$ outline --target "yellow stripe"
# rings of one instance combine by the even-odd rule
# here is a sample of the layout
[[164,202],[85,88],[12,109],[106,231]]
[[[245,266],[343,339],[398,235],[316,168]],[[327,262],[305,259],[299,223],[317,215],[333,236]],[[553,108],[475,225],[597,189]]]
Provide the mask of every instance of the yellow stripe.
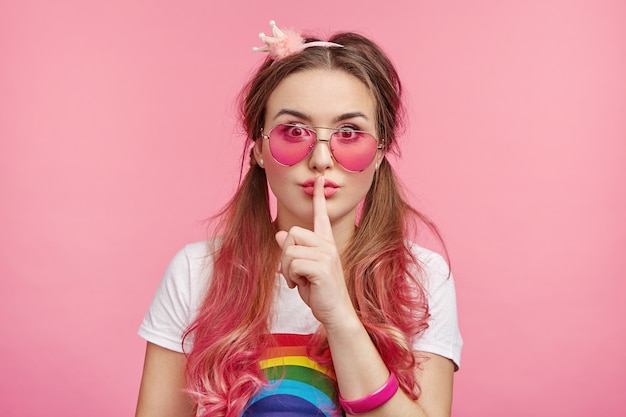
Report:
[[300,366],[316,370],[328,376],[333,377],[332,373],[325,367],[307,357],[303,356],[286,356],[283,357],[267,359],[259,361],[260,369],[265,369],[273,367],[279,367],[283,366],[288,365]]

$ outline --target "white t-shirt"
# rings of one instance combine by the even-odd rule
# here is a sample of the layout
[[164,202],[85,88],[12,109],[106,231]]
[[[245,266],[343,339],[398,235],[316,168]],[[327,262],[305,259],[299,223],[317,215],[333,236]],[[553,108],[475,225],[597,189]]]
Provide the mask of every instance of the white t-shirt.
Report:
[[[336,380],[333,370],[310,358],[307,347],[313,334],[320,324],[300,297],[297,289],[290,289],[283,279],[277,279],[271,328],[273,344],[262,352],[258,365],[268,381],[247,403],[240,417],[273,417],[277,415],[308,417],[341,417],[346,415],[339,405]],[[211,276],[212,266],[206,241],[188,245],[173,258],[160,284],[150,307],[139,330],[139,334],[148,341],[177,352],[191,352],[192,340],[186,339],[183,347],[182,336],[199,311]],[[428,300],[430,316],[427,330],[414,341],[414,348],[419,351],[437,354],[452,360],[458,369],[460,362],[462,341],[458,326],[454,282],[447,265],[441,256],[425,249],[414,245],[412,249],[424,272],[421,276]]]
[[[191,352],[192,342],[188,337],[183,347],[182,337],[186,329],[194,319],[201,306],[208,284],[212,268],[211,260],[208,255],[207,242],[203,241],[186,245],[171,261],[159,285],[153,300],[138,331],[141,337],[152,343],[177,352]],[[458,325],[455,288],[453,278],[445,261],[440,255],[414,244],[411,249],[423,267],[424,286],[428,300],[430,316],[427,330],[415,341],[414,350],[437,354],[453,361],[458,369],[461,360],[462,340]],[[280,278],[277,282],[271,333],[305,335],[314,333],[320,324],[313,315],[310,309],[301,299],[297,289],[289,289],[284,280]]]

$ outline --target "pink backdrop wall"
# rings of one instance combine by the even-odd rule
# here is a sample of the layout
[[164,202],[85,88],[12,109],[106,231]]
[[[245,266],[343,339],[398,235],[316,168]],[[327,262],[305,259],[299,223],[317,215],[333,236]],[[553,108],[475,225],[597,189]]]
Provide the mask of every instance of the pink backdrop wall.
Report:
[[0,4],[0,416],[121,416],[133,413],[141,371],[144,343],[135,333],[167,262],[183,244],[205,236],[201,220],[223,205],[236,183],[241,142],[234,113],[234,97],[260,57],[250,51],[271,18],[284,25],[327,33],[340,29],[362,31],[381,43],[394,59],[405,82],[411,122],[398,168],[416,204],[437,220],[447,240],[458,287],[461,326],[466,343],[461,371],[457,374],[454,416],[623,416],[626,403],[625,283],[626,214],[626,4],[622,1],[416,1],[304,2],[128,1],[105,2],[22,0]]

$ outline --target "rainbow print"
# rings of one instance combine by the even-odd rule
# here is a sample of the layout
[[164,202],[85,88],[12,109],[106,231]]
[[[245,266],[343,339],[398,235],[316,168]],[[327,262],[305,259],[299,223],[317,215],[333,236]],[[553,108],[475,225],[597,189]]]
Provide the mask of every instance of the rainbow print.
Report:
[[275,344],[265,350],[260,361],[260,366],[270,383],[251,399],[242,417],[279,416],[284,417],[321,416],[330,417],[339,417],[343,415],[338,403],[335,387],[335,379],[333,371],[324,367],[307,356],[307,345],[313,335],[279,334],[274,334]]

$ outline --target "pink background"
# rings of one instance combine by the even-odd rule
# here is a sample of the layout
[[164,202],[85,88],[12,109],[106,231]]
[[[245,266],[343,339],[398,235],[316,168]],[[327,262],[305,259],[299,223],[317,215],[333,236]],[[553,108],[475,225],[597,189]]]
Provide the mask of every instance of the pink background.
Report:
[[269,31],[268,20],[325,34],[338,30],[356,30],[375,38],[392,56],[404,80],[411,122],[397,167],[415,203],[439,222],[449,247],[459,295],[460,321],[466,344],[455,387],[454,416],[624,416],[626,367],[624,280],[626,237],[626,3],[622,1],[371,1],[347,2],[141,1],[22,0],[0,2],[0,416],[120,416],[133,414],[145,346],[135,333],[168,260],[183,244],[204,238],[202,220],[223,205],[236,184],[242,139],[235,118],[235,95],[262,56],[251,52],[260,31]]

